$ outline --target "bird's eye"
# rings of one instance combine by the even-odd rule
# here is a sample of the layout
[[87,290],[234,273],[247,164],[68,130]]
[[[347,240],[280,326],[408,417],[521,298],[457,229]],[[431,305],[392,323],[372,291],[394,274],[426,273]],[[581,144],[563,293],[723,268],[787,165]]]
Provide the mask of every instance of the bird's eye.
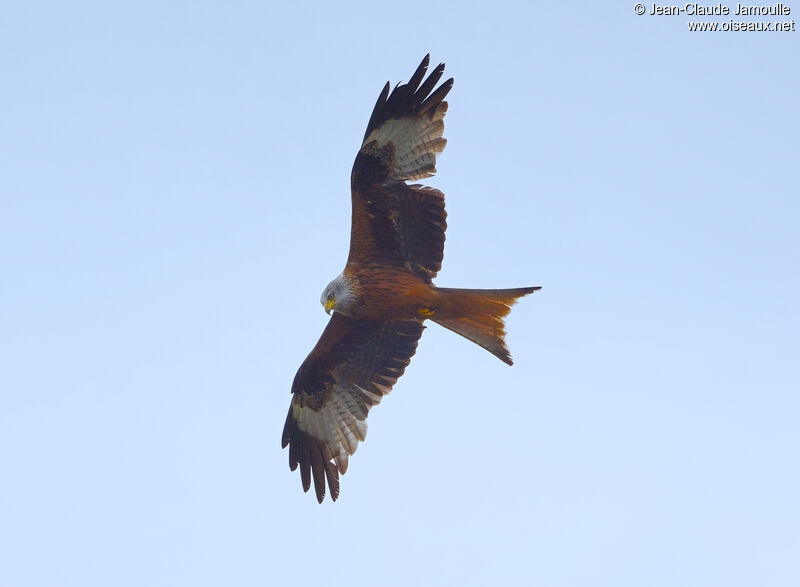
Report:
[[334,295],[333,293],[329,293],[327,296],[327,301],[332,301],[334,299]]

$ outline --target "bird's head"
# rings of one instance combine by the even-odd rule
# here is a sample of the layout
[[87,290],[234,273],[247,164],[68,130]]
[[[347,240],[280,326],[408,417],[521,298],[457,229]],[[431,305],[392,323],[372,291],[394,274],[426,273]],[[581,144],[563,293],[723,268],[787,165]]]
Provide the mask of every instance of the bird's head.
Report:
[[330,314],[331,309],[346,315],[350,315],[350,311],[353,307],[355,303],[355,297],[348,283],[347,279],[344,275],[340,275],[327,285],[322,294],[320,301],[327,314]]

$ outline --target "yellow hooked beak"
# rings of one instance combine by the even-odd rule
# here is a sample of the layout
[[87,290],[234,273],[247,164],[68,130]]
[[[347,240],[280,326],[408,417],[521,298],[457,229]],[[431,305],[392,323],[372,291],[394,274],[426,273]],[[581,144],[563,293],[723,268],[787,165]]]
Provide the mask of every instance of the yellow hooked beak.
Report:
[[324,308],[326,312],[326,313],[330,315],[331,311],[333,308],[335,304],[335,299],[331,299],[333,300],[327,300],[324,304]]

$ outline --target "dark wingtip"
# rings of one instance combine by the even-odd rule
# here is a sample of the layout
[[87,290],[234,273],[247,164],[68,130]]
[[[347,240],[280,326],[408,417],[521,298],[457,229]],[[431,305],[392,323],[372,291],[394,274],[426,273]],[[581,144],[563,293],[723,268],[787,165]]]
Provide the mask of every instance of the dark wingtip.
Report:
[[503,362],[510,366],[514,365],[513,364],[513,359],[509,352],[507,348],[503,348],[501,352],[489,351],[493,354]]
[[331,500],[335,502],[339,495],[340,490],[339,477],[339,471],[337,465],[332,462],[328,461],[325,466],[326,470],[326,474]]
[[519,288],[520,293],[518,297],[523,297],[530,294],[542,289],[542,286],[529,286],[531,287]]
[[445,63],[441,63],[425,78],[430,62],[429,52],[422,60],[407,83],[397,83],[393,90],[388,82],[377,99],[367,126],[363,140],[367,139],[371,132],[386,120],[393,117],[400,117],[414,113],[423,112],[440,104],[452,87],[454,82],[453,78],[449,79],[431,94],[444,72]]
[[327,479],[327,486],[330,492],[330,499],[335,502],[339,495],[340,490],[339,479],[339,474],[337,466],[332,461],[324,461],[322,467],[321,480],[318,486],[315,478],[315,487],[316,497],[319,504],[323,503],[326,493],[326,487],[325,482]]
[[[454,83],[454,78],[451,77],[441,84],[435,91],[425,98],[419,107],[420,112],[433,108],[442,103],[448,94],[452,90]],[[437,70],[429,77],[438,81],[438,78],[442,75],[443,70]],[[430,88],[425,88],[428,92],[432,88],[432,84]]]

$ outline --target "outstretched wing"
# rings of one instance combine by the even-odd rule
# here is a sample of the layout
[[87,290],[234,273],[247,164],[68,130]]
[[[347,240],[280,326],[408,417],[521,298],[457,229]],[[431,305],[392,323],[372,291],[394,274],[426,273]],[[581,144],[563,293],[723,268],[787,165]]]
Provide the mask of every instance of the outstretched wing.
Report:
[[289,460],[291,471],[299,466],[304,491],[309,491],[312,475],[317,498],[320,503],[324,500],[326,477],[332,500],[336,500],[339,493],[339,473],[345,474],[349,458],[356,450],[358,442],[365,439],[367,429],[366,420],[369,409],[381,401],[404,371],[415,352],[424,327],[420,321],[373,322],[354,319],[335,312],[315,347],[298,370],[292,388],[293,396],[283,432],[282,447],[289,445]]
[[429,282],[441,268],[446,228],[446,214],[444,208],[444,196],[440,191],[421,185],[407,185],[406,181],[429,177],[435,173],[436,154],[442,151],[446,143],[443,134],[447,103],[444,99],[454,84],[452,77],[434,90],[444,71],[444,63],[437,66],[423,82],[430,58],[426,55],[408,83],[396,86],[390,95],[388,82],[380,94],[366,129],[363,142],[354,164],[351,176],[352,204],[352,224],[349,263],[360,264],[374,262],[383,264],[404,266]]

